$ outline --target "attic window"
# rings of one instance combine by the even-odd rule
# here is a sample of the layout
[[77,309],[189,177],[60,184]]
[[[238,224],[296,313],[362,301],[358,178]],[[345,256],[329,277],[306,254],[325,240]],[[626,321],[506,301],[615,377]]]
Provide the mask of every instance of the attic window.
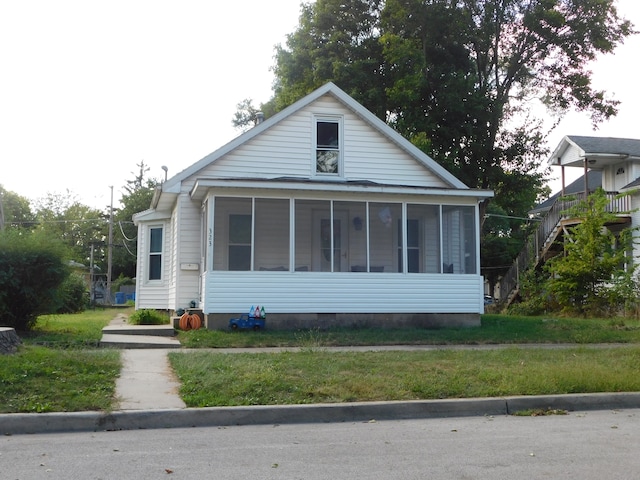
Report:
[[335,117],[317,117],[315,120],[315,173],[318,175],[341,175],[341,122],[339,118]]

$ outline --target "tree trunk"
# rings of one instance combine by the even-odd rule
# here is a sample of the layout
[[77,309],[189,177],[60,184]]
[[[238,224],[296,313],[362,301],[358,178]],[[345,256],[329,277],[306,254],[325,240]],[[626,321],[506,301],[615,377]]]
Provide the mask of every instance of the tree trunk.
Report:
[[14,328],[6,327],[0,327],[0,354],[6,354],[15,353],[18,346],[21,342],[19,338],[16,333]]

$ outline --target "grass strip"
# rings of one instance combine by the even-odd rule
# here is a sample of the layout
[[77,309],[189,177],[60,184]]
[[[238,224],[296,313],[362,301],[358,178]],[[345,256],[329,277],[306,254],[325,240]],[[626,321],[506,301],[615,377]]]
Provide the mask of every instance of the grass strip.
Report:
[[55,314],[39,316],[36,324],[30,332],[18,332],[25,344],[46,346],[54,348],[97,347],[102,335],[102,328],[108,325],[113,318],[120,313],[127,315],[133,313],[133,308],[125,309],[98,308],[74,314]]
[[583,347],[556,350],[540,349],[520,349],[514,348],[486,351],[459,351],[331,353],[319,350],[261,354],[225,354],[206,351],[170,352],[170,361],[182,384],[180,394],[189,407],[292,404],[463,398],[520,395],[640,391],[640,376],[636,375],[640,357],[640,347],[625,347],[602,349]]
[[65,350],[25,345],[15,354],[1,356],[0,369],[0,413],[80,411],[98,410],[107,411],[111,409],[115,391],[115,380],[120,370],[120,352],[112,350]]
[[548,316],[542,317],[518,317],[502,315],[483,315],[481,328],[453,328],[431,329],[407,328],[397,329],[335,328],[327,330],[314,329],[294,331],[269,330],[268,319],[266,330],[258,332],[248,331],[241,332],[217,331],[202,329],[179,333],[179,339],[184,347],[197,348],[304,346],[309,347],[365,345],[428,344],[438,345],[453,344],[480,344],[565,343],[587,344],[592,343],[640,343],[640,321],[633,319],[577,319]]

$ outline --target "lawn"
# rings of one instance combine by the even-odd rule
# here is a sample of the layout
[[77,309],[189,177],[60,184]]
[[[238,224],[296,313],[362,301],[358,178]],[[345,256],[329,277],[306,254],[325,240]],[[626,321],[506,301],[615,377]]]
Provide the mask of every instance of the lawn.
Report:
[[169,354],[171,363],[182,383],[181,396],[189,407],[236,405],[263,405],[433,399],[522,395],[640,391],[640,378],[637,374],[640,357],[640,346],[598,348],[582,346],[574,348],[554,350],[537,348],[527,349],[514,348],[484,351],[439,350],[416,352],[328,352],[321,349],[307,349],[299,352],[230,354],[207,351],[173,352]]
[[0,413],[69,411],[110,410],[114,399],[116,379],[120,372],[120,352],[97,348],[101,335],[101,330],[121,310],[97,309],[76,314],[64,315],[46,315],[39,317],[36,327],[30,333],[18,332],[23,342],[16,354],[0,356]]
[[[637,369],[640,358],[640,322],[633,320],[508,317],[499,315],[484,315],[481,328],[428,330],[422,329],[351,329],[245,332],[208,331],[204,329],[179,333],[183,346],[192,347],[302,346],[301,352],[266,354],[224,354],[209,350],[195,350],[171,353],[170,359],[182,383],[181,394],[189,406],[271,404],[364,401],[614,391],[640,391]],[[103,327],[119,313],[132,314],[133,310],[98,309],[72,315],[43,315],[32,332],[20,335],[24,342],[17,353],[0,357],[0,413],[26,412],[110,410],[113,404],[116,380],[120,370],[120,351],[97,348]],[[512,343],[514,348],[492,351],[462,351],[330,353],[323,347],[346,345],[432,344],[439,345]],[[558,351],[517,348],[517,343],[572,343],[577,347]],[[591,343],[624,343],[626,347],[588,348]]]
[[133,308],[121,309],[97,308],[74,314],[53,314],[40,316],[34,328],[28,333],[20,332],[20,336],[26,344],[47,346],[57,348],[98,347],[102,334],[102,328],[107,325],[117,314],[122,313],[126,315],[133,313]]
[[25,345],[20,348],[17,354],[1,356],[0,371],[0,413],[69,411],[110,410],[115,392],[115,380],[120,371],[120,353],[112,350],[78,349],[55,349],[31,345]]
[[443,345],[452,344],[481,344],[562,343],[588,344],[593,343],[640,343],[640,321],[631,319],[575,319],[550,316],[540,317],[511,317],[503,315],[483,315],[481,328],[420,329],[416,328],[392,329],[355,329],[337,328],[326,330],[311,330],[289,331],[269,330],[267,321],[267,329],[259,332],[247,331],[236,332],[228,331],[211,331],[204,329],[178,333],[183,346],[190,348],[270,347],[281,346],[332,346],[418,344]]

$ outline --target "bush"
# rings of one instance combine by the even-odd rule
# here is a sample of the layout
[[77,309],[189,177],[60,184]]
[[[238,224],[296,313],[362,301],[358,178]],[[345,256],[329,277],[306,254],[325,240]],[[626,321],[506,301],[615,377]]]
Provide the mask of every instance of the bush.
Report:
[[129,277],[127,277],[122,274],[120,274],[117,279],[115,279],[112,283],[112,291],[116,292],[120,291],[120,287],[123,286],[130,286],[135,285],[135,280],[134,280]]
[[58,291],[59,297],[61,304],[56,313],[78,313],[85,310],[89,301],[89,295],[84,281],[81,276],[72,274],[63,282]]
[[58,288],[69,275],[69,271],[64,259],[64,247],[57,243],[41,235],[8,230],[0,233],[0,316],[3,325],[11,326],[18,330],[28,330],[35,324],[38,315],[55,312],[59,306]]
[[129,318],[129,323],[136,325],[160,325],[168,323],[168,318],[166,316],[155,310],[147,309],[141,309],[134,312]]

